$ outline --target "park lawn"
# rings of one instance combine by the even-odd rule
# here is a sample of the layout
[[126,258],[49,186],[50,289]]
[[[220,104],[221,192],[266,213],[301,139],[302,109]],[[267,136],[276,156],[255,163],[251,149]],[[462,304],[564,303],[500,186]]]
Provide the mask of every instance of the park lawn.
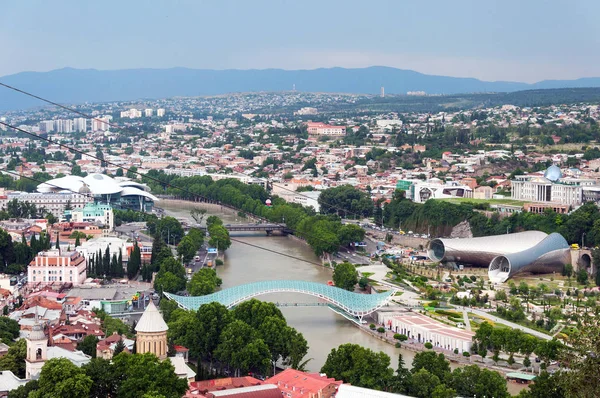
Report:
[[373,275],[375,274],[372,272],[361,272],[361,275],[368,278],[372,276]]
[[460,198],[456,198],[434,199],[437,200],[441,200],[446,201],[457,204],[464,203],[472,203],[476,204],[483,203],[487,203],[490,205],[498,204],[505,205],[523,206],[527,201],[523,201],[511,199],[484,199],[464,198]]

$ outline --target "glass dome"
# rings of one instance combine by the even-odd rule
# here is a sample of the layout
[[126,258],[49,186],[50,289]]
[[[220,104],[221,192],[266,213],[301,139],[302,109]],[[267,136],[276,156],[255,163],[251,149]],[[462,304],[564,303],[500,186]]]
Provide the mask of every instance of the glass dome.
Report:
[[544,177],[551,181],[558,181],[561,177],[562,179],[562,173],[559,167],[555,165],[551,165],[546,171],[545,170]]

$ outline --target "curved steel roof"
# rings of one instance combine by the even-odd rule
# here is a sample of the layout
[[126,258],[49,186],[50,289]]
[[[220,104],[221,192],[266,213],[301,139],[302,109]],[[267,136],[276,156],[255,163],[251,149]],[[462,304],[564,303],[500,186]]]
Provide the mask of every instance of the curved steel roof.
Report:
[[153,195],[145,191],[139,189],[135,187],[123,187],[121,192],[121,196],[142,196],[154,201],[159,201],[159,199]]
[[48,193],[60,191],[65,190],[72,192],[78,192],[85,185],[82,177],[70,175],[60,178],[52,179],[44,183],[39,184],[36,191],[43,193]]
[[92,193],[99,195],[109,195],[121,193],[122,187],[118,185],[114,179],[106,175],[98,173],[94,173],[84,177],[83,181],[88,185]]
[[523,251],[502,255],[495,258],[490,262],[488,272],[489,279],[496,283],[500,283],[504,282],[516,274],[524,272],[542,273],[561,272],[565,264],[570,263],[570,249],[568,244],[564,237],[558,233],[552,233],[540,242],[533,246]]
[[546,238],[547,234],[540,231],[527,231],[518,233],[472,238],[461,238],[449,239],[441,238],[432,240],[429,245],[428,252],[430,258],[435,261],[452,261],[483,266],[487,266],[492,259],[498,256],[522,251],[531,248]]
[[109,195],[120,194],[123,196],[141,196],[154,201],[158,201],[159,199],[145,190],[146,185],[133,181],[118,181],[111,177],[100,173],[94,173],[85,177],[73,176],[72,175],[50,180],[37,186],[37,191],[42,193],[65,192],[91,193],[93,195]]
[[349,314],[355,316],[363,316],[371,313],[384,306],[391,298],[396,291],[392,290],[384,293],[374,294],[362,294],[350,292],[342,289],[324,284],[312,282],[291,280],[279,280],[258,282],[241,285],[230,288],[205,296],[180,296],[168,293],[164,293],[166,297],[175,301],[180,307],[190,310],[197,310],[201,305],[213,302],[218,302],[229,308],[254,297],[270,293],[278,293],[289,292],[306,294],[320,298]]

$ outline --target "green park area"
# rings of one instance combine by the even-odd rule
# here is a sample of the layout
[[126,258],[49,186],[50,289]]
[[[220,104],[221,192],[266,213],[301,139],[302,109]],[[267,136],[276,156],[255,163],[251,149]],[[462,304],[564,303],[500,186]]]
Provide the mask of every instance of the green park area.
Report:
[[510,199],[483,199],[465,198],[461,198],[455,197],[457,198],[437,199],[438,200],[445,201],[456,204],[466,203],[481,204],[485,203],[491,205],[489,206],[496,205],[510,205],[523,207],[522,206],[527,202],[518,200]]

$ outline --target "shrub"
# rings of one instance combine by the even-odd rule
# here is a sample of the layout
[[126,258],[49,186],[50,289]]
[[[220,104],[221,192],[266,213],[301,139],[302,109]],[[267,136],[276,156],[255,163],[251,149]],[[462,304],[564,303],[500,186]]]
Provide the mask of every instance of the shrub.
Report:
[[396,342],[395,345],[396,348],[401,348],[401,343],[400,342]]
[[409,339],[408,338],[406,335],[402,334],[400,334],[396,333],[395,335],[394,333],[394,339],[401,341],[405,341]]
[[424,344],[425,348],[430,349],[434,348],[433,347],[432,343],[428,342],[427,342]]
[[224,264],[223,260],[219,259],[216,259],[215,264],[216,266],[220,266]]
[[477,279],[477,277],[473,275],[472,275],[469,277],[472,282],[475,282]]
[[369,326],[369,327],[371,330],[375,330],[376,328],[375,324],[372,324],[372,322]]
[[377,328],[377,330],[379,333],[383,333],[385,332],[385,328],[384,327],[381,327]]
[[466,357],[470,357],[470,353],[466,351],[464,353],[463,351],[463,356]]
[[458,354],[459,352],[458,348],[455,348],[454,350],[454,354]]

